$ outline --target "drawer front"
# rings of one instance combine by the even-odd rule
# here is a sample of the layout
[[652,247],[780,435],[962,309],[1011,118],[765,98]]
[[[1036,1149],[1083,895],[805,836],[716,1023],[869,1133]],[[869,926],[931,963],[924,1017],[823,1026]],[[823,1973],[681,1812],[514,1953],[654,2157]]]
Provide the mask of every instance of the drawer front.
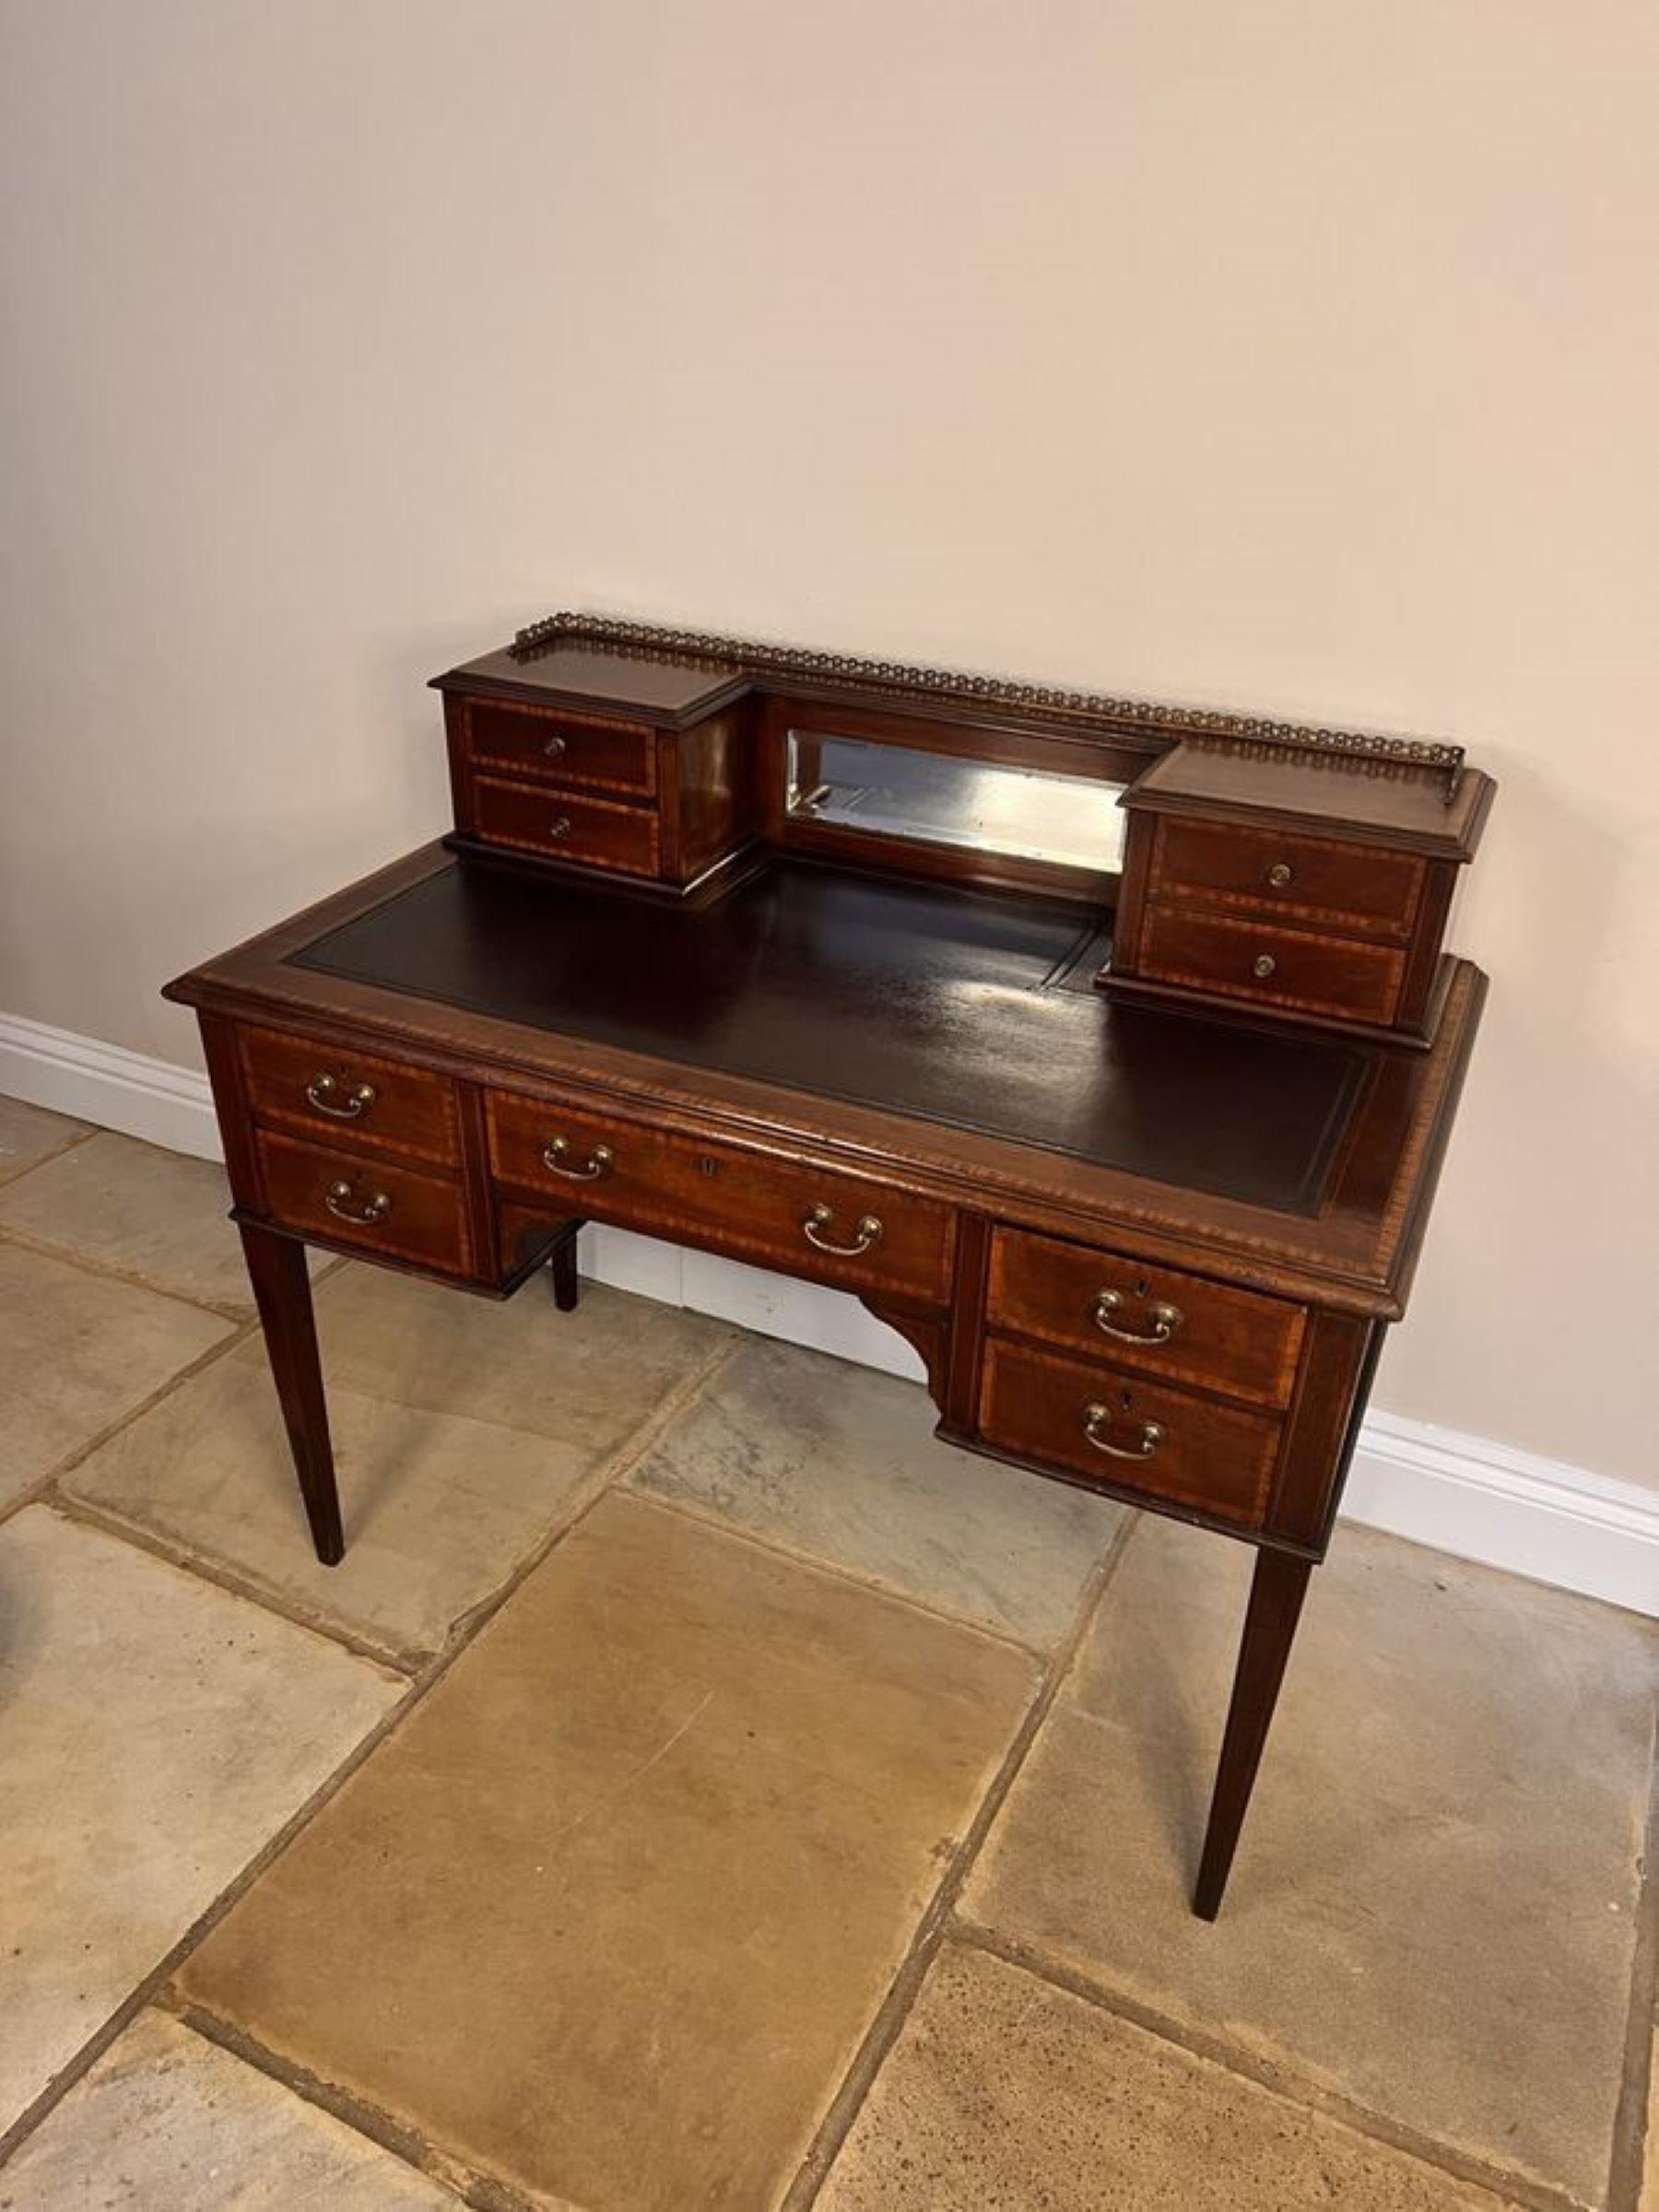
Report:
[[806,1168],[733,1146],[678,1139],[641,1125],[498,1092],[488,1102],[491,1161],[497,1176],[518,1190],[556,1198],[559,1211],[693,1241],[858,1291],[887,1291],[924,1303],[944,1304],[949,1298],[954,1222],[949,1207],[838,1170]]
[[466,744],[472,759],[482,766],[496,765],[517,776],[544,776],[559,784],[652,796],[655,790],[655,735],[646,726],[605,722],[549,710],[468,699],[465,705]]
[[1161,825],[1153,864],[1152,895],[1178,899],[1184,894],[1211,897],[1264,914],[1283,913],[1403,942],[1409,938],[1420,899],[1426,865],[1419,857],[1330,841],[1171,820]]
[[401,1258],[447,1274],[464,1276],[473,1271],[460,1185],[408,1168],[292,1139],[277,1132],[260,1130],[255,1140],[264,1174],[267,1212],[279,1225],[384,1256]]
[[244,1028],[240,1034],[241,1059],[250,1100],[257,1119],[333,1145],[382,1150],[452,1170],[459,1165],[459,1126],[454,1088],[448,1078],[398,1063],[280,1032]]
[[553,786],[535,786],[480,776],[474,782],[474,799],[478,834],[496,842],[554,858],[641,875],[654,875],[658,863],[658,827],[656,815],[645,809],[571,793]]
[[1153,903],[1147,907],[1138,970],[1146,977],[1265,1004],[1386,1024],[1394,1013],[1405,969],[1405,954],[1382,947]]
[[1305,1326],[1305,1310],[1293,1304],[1111,1253],[999,1227],[994,1234],[988,1295],[990,1325],[1044,1339],[1149,1375],[1192,1383],[1259,1406],[1278,1409],[1288,1405]]
[[981,1392],[980,1433],[984,1443],[1091,1482],[1197,1509],[1241,1527],[1258,1527],[1265,1521],[1280,1443],[1280,1425],[1269,1418],[1216,1405],[1112,1365],[1077,1361],[991,1338],[987,1341]]

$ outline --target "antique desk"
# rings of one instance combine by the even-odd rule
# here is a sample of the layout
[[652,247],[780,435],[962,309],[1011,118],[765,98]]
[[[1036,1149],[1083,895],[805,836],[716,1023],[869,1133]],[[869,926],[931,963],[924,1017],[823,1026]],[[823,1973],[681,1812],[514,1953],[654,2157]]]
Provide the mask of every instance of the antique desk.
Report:
[[1311,1571],[1325,1549],[1382,1334],[1402,1312],[1476,1029],[1485,979],[1441,949],[1453,890],[1488,814],[1493,786],[1452,747],[1354,736],[559,615],[442,678],[456,820],[454,833],[169,986],[198,1012],[246,1257],[318,1557],[337,1561],[344,1546],[305,1258],[309,1242],[501,1298],[547,1266],[560,1307],[575,1304],[574,1233],[591,1218],[849,1289],[922,1354],[944,1438],[997,1459],[1198,1524],[1256,1547],[1256,1563],[1194,1902],[1217,1913]]

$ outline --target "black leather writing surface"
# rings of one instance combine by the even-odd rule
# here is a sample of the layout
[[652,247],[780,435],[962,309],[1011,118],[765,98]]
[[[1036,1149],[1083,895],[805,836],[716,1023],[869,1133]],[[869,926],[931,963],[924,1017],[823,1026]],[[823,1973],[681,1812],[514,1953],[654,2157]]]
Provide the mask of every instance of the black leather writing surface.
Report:
[[1108,1002],[1100,994],[1056,987],[1061,974],[1098,930],[1099,912],[779,860],[702,909],[583,882],[460,859],[293,955],[296,964],[557,1032],[1037,1146],[1146,1177],[1290,1213],[1312,1213],[1373,1056],[1373,1048]]

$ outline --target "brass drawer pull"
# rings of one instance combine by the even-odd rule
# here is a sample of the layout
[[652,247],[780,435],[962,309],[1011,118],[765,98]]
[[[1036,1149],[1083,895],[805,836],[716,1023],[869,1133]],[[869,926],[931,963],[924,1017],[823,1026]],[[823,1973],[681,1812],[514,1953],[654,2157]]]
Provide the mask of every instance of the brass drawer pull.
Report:
[[1291,885],[1294,879],[1294,868],[1290,864],[1281,861],[1270,866],[1266,873],[1266,881],[1272,888],[1282,889]]
[[384,1191],[374,1192],[356,1209],[349,1204],[353,1186],[344,1179],[333,1182],[324,1193],[324,1201],[330,1212],[347,1221],[361,1225],[372,1224],[385,1218],[392,1211],[393,1198]]
[[830,1206],[818,1203],[801,1224],[807,1241],[823,1252],[841,1256],[856,1256],[867,1251],[878,1241],[883,1232],[883,1225],[879,1218],[867,1214],[860,1218],[856,1225],[854,1241],[845,1244],[834,1242],[825,1232],[834,1225],[834,1211]]
[[561,814],[554,818],[550,823],[548,834],[553,841],[560,841],[569,836],[572,827],[570,817]]
[[580,1165],[567,1164],[571,1148],[568,1140],[560,1136],[552,1138],[543,1148],[542,1157],[545,1165],[553,1172],[568,1179],[584,1181],[600,1179],[609,1172],[614,1163],[614,1155],[610,1147],[602,1144],[593,1147],[585,1162]]
[[1120,1341],[1139,1345],[1159,1345],[1167,1343],[1182,1324],[1183,1316],[1181,1309],[1171,1303],[1159,1301],[1148,1305],[1147,1312],[1153,1325],[1149,1333],[1135,1332],[1117,1326],[1110,1318],[1123,1304],[1123,1293],[1104,1288],[1097,1296],[1093,1312],[1094,1324],[1102,1333]]
[[346,1096],[343,1102],[339,1102],[340,1082],[334,1074],[324,1071],[313,1076],[306,1088],[306,1099],[318,1112],[339,1120],[355,1120],[367,1112],[375,1102],[377,1096],[375,1086],[367,1082],[359,1083]]
[[1164,1429],[1155,1421],[1144,1421],[1139,1424],[1139,1442],[1137,1448],[1127,1448],[1111,1443],[1101,1432],[1110,1426],[1112,1418],[1110,1406],[1096,1401],[1085,1408],[1084,1434],[1088,1443],[1102,1453],[1123,1460],[1146,1460],[1153,1456],[1165,1436]]
[[1273,955],[1264,953],[1256,957],[1253,965],[1253,973],[1256,978],[1265,980],[1273,976],[1277,969],[1277,961]]
[[547,737],[543,747],[545,757],[555,759],[560,758],[567,750],[567,741],[561,735],[554,734]]

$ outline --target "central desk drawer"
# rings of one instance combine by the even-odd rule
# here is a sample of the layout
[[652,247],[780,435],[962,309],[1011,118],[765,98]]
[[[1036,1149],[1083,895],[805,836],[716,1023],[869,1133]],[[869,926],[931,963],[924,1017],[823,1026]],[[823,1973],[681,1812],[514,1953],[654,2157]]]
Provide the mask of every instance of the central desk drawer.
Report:
[[954,1217],[947,1206],[836,1169],[799,1165],[729,1144],[693,1142],[639,1124],[510,1094],[491,1093],[487,1105],[494,1174],[515,1190],[556,1198],[559,1212],[700,1244],[861,1292],[886,1290],[929,1304],[949,1300]]
[[1272,1418],[1220,1406],[1124,1370],[1058,1357],[992,1338],[987,1343],[981,1391],[980,1434],[988,1445],[1099,1485],[1193,1508],[1242,1527],[1258,1527],[1265,1519],[1280,1445],[1280,1424]]
[[1169,1380],[1194,1383],[1222,1394],[1276,1409],[1288,1405],[1306,1321],[1301,1307],[1131,1257],[1001,1227],[993,1241],[987,1313],[989,1325],[1038,1338]]

